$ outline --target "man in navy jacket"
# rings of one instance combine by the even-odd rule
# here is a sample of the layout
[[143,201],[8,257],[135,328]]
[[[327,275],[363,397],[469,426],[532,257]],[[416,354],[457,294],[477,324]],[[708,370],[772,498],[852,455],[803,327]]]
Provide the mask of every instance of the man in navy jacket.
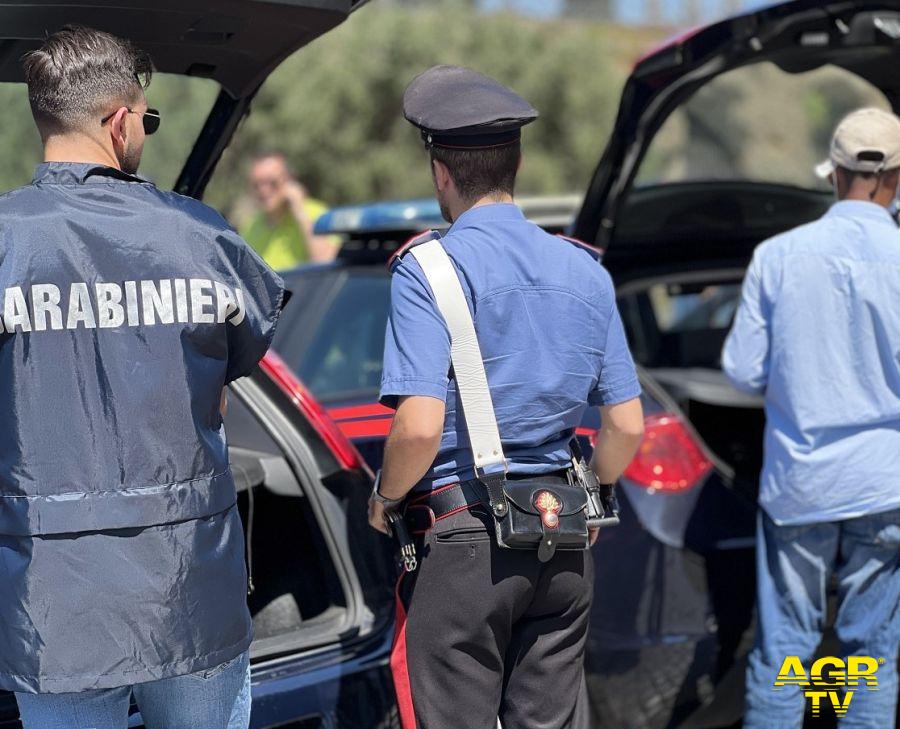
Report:
[[29,98],[46,154],[31,184],[0,197],[0,585],[0,688],[15,691],[26,729],[63,726],[126,727],[130,696],[135,695],[147,727],[241,727],[249,723],[249,648],[252,627],[247,607],[243,537],[221,415],[224,386],[253,369],[270,344],[283,298],[283,283],[215,211],[194,200],[161,190],[136,175],[145,137],[158,129],[160,113],[148,108],[144,94],[151,72],[150,60],[125,41],[90,29],[66,26],[24,59]]

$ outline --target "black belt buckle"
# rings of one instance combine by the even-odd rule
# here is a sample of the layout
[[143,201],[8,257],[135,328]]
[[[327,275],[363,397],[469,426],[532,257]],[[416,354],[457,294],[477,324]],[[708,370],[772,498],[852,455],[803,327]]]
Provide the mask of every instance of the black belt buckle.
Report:
[[405,522],[412,535],[416,536],[424,534],[434,527],[437,520],[435,513],[427,503],[411,503],[404,507],[402,513]]

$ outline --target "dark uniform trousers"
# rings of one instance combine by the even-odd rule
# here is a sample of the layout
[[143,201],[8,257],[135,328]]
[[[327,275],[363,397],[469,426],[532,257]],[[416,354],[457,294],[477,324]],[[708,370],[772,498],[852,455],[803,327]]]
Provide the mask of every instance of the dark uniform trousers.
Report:
[[404,729],[496,729],[498,716],[504,729],[566,729],[589,726],[583,664],[593,587],[593,564],[590,552],[558,552],[547,564],[539,563],[536,552],[498,548],[493,533],[493,522],[486,512],[477,506],[441,520],[417,542],[419,569],[401,576],[398,586],[398,622],[391,664]]

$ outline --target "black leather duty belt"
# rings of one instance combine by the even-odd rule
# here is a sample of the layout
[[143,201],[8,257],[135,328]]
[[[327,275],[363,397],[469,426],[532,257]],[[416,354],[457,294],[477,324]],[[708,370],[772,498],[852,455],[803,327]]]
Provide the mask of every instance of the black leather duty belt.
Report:
[[411,532],[418,535],[423,534],[431,529],[438,521],[475,506],[487,504],[487,494],[483,485],[473,480],[440,487],[429,493],[411,496],[402,509],[405,520]]
[[[401,509],[407,525],[412,534],[421,535],[428,531],[439,521],[472,507],[480,507],[485,516],[491,516],[487,488],[479,480],[470,480],[440,487],[428,493],[411,494]],[[508,480],[533,479],[557,479],[566,480],[567,470],[562,470],[540,475],[510,475]]]

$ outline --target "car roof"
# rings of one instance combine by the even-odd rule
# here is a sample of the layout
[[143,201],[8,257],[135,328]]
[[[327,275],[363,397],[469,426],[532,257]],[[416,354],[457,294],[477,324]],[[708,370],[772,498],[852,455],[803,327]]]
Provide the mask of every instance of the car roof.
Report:
[[340,23],[365,0],[94,0],[67,2],[48,0],[0,0],[0,81],[22,81],[21,56],[38,46],[47,34],[68,23],[90,26],[129,39],[151,55],[158,71],[214,79],[234,98],[250,96],[284,58]]
[[[442,215],[438,202],[432,198],[415,199],[377,202],[333,208],[318,218],[315,225],[315,232],[322,235],[337,234],[353,237],[383,232],[408,231],[410,235],[429,229],[443,229],[448,226]],[[524,196],[516,199],[516,203],[530,220],[542,226],[564,228],[570,224],[581,202],[579,194],[549,196]]]
[[[315,233],[322,235],[340,235],[342,242],[337,261],[343,265],[358,266],[384,265],[410,238],[426,230],[433,229],[444,231],[448,226],[435,199],[416,199],[378,202],[334,208],[320,216],[315,225]],[[552,196],[524,196],[515,200],[529,220],[554,233],[568,231],[582,198],[575,194]]]
[[383,201],[365,204],[343,206],[330,209],[317,219],[314,228],[317,235],[339,234],[352,235],[385,231],[408,230],[412,233],[431,228],[446,227],[438,202],[434,199],[411,199],[409,200]]

